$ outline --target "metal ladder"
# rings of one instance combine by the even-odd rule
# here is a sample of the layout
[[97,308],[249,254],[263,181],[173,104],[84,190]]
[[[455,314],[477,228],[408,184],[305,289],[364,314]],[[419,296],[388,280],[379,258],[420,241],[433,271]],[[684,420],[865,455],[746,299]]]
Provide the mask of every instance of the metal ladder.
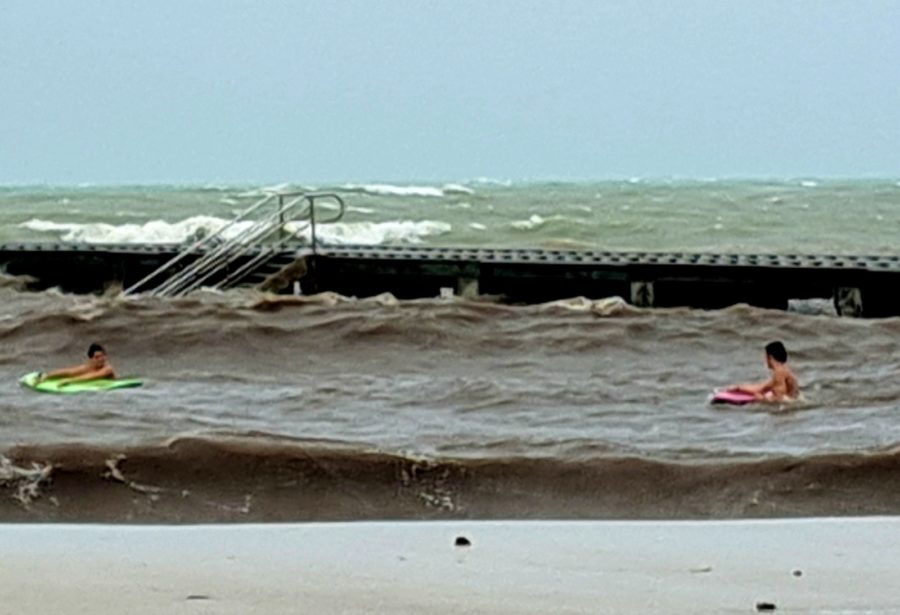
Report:
[[[126,296],[139,293],[143,288],[146,295],[164,297],[181,297],[199,288],[211,279],[216,280],[206,287],[219,290],[231,287],[285,251],[285,243],[297,235],[285,235],[285,224],[289,221],[307,223],[300,230],[310,227],[312,253],[317,253],[318,242],[316,224],[337,222],[345,214],[345,205],[341,197],[333,193],[270,192],[216,232],[194,242],[165,264],[123,291]],[[327,201],[337,205],[337,213],[326,219],[318,219],[316,213],[316,201]],[[244,221],[253,221],[248,226],[226,240],[219,242],[227,230]],[[254,219],[265,206],[278,202],[275,210]],[[198,257],[179,270],[176,266],[193,255]],[[230,266],[249,255],[248,259],[237,268],[229,271]],[[277,234],[276,242],[269,241]],[[215,278],[224,272],[224,276]]]

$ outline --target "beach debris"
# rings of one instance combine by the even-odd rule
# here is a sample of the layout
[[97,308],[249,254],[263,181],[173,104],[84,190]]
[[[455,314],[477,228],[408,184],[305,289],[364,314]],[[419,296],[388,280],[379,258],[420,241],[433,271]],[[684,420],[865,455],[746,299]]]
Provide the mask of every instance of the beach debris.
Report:
[[698,567],[690,569],[690,572],[695,574],[708,573],[712,571],[713,570],[712,566],[707,565],[707,566]]
[[463,536],[457,536],[453,544],[457,547],[471,547],[471,541],[467,537]]
[[798,569],[794,569],[791,574],[795,577],[801,577],[803,574],[802,570]]
[[210,596],[201,594],[192,594],[187,596],[185,599],[188,600],[211,600]]
[[764,602],[756,602],[756,610],[759,612],[772,612],[776,610],[776,606],[774,603]]

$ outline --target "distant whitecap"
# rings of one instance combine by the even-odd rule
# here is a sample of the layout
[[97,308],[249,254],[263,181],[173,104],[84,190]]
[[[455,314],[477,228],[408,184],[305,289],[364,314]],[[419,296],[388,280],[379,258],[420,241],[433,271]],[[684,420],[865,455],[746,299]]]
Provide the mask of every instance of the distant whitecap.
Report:
[[470,195],[476,192],[472,189],[467,187],[459,184],[446,184],[441,188],[445,194],[463,194]]
[[401,196],[405,197],[409,196],[432,197],[441,198],[446,194],[442,188],[427,186],[404,186],[388,184],[368,184],[362,185],[348,184],[342,187],[346,190],[363,192],[368,194],[384,196]]
[[529,230],[538,228],[546,223],[546,219],[536,213],[526,220],[521,220],[513,221],[509,226],[518,230]]

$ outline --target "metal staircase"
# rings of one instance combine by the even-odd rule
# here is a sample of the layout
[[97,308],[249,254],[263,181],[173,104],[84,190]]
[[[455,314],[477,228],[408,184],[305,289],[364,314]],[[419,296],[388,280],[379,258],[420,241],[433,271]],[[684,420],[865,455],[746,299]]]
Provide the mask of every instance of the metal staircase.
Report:
[[[162,266],[123,291],[124,295],[144,294],[163,297],[179,297],[203,287],[221,290],[248,283],[259,282],[295,261],[302,245],[299,233],[309,228],[311,241],[307,248],[315,255],[318,244],[316,224],[337,222],[345,214],[345,203],[336,193],[277,192],[267,194],[216,232],[195,241]],[[324,205],[334,213],[325,219],[317,217],[317,206],[321,209]],[[287,223],[301,223],[299,228],[288,230]]]

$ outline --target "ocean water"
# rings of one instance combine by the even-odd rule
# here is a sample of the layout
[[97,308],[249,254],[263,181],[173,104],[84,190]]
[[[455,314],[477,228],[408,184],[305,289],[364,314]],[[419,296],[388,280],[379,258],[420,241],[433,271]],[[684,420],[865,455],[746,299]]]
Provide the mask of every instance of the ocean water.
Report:
[[[456,299],[398,301],[389,296],[355,299],[336,296],[280,297],[245,291],[194,294],[182,299],[118,298],[23,292],[17,279],[0,276],[0,518],[13,520],[192,521],[424,518],[716,518],[842,514],[897,514],[900,509],[900,319],[858,320],[736,306],[722,311],[640,310],[618,302],[564,301],[525,307]],[[350,213],[323,237],[334,242],[680,250],[895,253],[900,191],[896,181],[836,182],[801,180],[777,182],[626,182],[520,185],[481,181],[462,184],[342,186]],[[200,226],[221,224],[257,193],[252,187],[76,187],[0,189],[0,241],[180,242]],[[106,344],[119,373],[146,379],[142,389],[78,396],[43,396],[17,386],[22,373],[75,363],[94,340]],[[724,409],[707,404],[714,387],[766,377],[761,347],[772,339],[784,339],[805,392],[802,402],[770,406]]]
[[[382,184],[287,186],[281,188],[333,190],[344,194],[349,212],[339,224],[321,227],[322,240],[332,243],[418,243],[426,245],[680,251],[883,254],[896,252],[895,230],[900,222],[900,180],[682,181],[649,181],[635,180],[592,183],[511,183],[486,180],[413,186]],[[79,241],[103,243],[182,242],[199,228],[214,229],[224,224],[261,195],[259,186],[176,187],[172,186],[84,187],[0,187],[0,243],[19,241]]]

